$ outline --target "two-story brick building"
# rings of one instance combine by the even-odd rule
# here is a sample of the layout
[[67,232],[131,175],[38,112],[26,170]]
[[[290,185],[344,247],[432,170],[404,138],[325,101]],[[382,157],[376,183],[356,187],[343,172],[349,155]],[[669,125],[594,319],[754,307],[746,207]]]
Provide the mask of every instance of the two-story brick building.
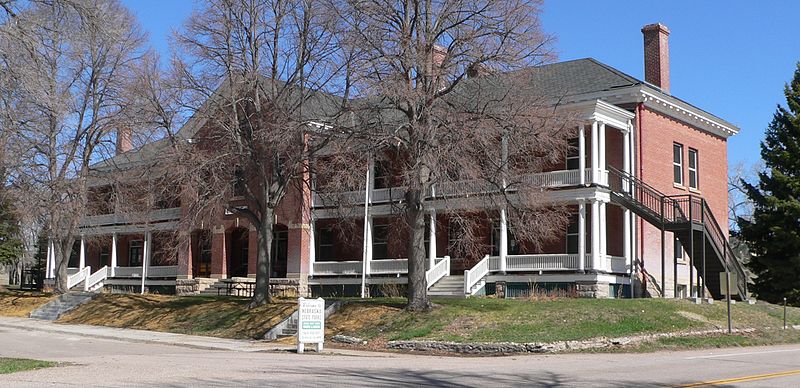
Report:
[[[428,282],[432,295],[468,295],[493,292],[498,284],[505,285],[507,295],[520,295],[533,287],[570,289],[581,296],[611,297],[647,294],[653,296],[721,296],[725,271],[734,274],[732,290],[745,295],[744,272],[727,244],[727,138],[739,132],[734,125],[670,94],[668,29],[660,23],[643,27],[645,82],[593,59],[566,61],[528,69],[531,83],[544,94],[561,97],[562,108],[579,118],[578,136],[561,164],[547,171],[522,177],[543,186],[550,202],[570,208],[571,220],[557,238],[536,249],[516,242],[501,210],[483,221],[483,232],[478,237],[486,248],[483,257],[458,257],[451,252],[452,243],[460,238],[458,228],[452,228],[446,215],[436,213],[436,198],[431,197],[427,243],[429,259]],[[70,284],[82,283],[88,289],[106,286],[139,290],[174,287],[178,293],[225,292],[253,281],[256,258],[255,233],[244,218],[229,215],[215,225],[201,225],[186,233],[177,249],[166,249],[159,234],[176,232],[182,209],[176,204],[136,220],[116,214],[102,214],[86,217]],[[387,177],[387,167],[377,161],[370,164],[366,190],[350,193],[355,203],[364,205],[363,236],[345,239],[331,227],[340,214],[309,188],[295,190],[277,213],[272,269],[273,283],[305,293],[346,295],[359,294],[363,281],[375,291],[383,284],[405,284],[408,260],[404,257],[404,231],[394,228],[392,205],[402,194]],[[119,155],[107,164],[132,167],[157,153],[162,141],[131,151],[122,138]],[[436,187],[437,198],[469,194],[470,181]],[[181,132],[198,131],[192,119]],[[52,255],[48,263],[48,277],[52,277]]]

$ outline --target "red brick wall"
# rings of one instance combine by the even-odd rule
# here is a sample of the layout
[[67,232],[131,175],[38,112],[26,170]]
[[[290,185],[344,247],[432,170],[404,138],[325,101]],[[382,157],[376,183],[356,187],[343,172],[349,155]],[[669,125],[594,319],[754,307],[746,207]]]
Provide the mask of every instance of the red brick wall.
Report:
[[[637,131],[637,173],[641,179],[665,194],[674,195],[693,193],[704,197],[723,231],[727,234],[727,139],[705,132],[645,107],[639,109],[641,127]],[[639,255],[644,258],[646,270],[658,278],[660,274],[660,230],[641,220],[638,227],[640,236]],[[686,187],[676,187],[673,183],[673,142],[683,144],[683,168],[684,182],[688,185],[688,148],[698,149],[699,184],[697,192]],[[673,252],[673,236],[667,232],[665,242],[667,277],[671,279]],[[689,272],[684,265],[679,268],[681,274]]]

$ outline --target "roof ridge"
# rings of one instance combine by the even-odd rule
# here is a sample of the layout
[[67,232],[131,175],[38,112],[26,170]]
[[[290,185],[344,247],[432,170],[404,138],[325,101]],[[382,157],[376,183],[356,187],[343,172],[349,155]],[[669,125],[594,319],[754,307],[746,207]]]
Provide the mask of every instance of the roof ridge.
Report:
[[589,61],[631,82],[631,84],[641,84],[645,83],[645,82],[624,72],[617,69],[596,59],[592,57],[583,58]]

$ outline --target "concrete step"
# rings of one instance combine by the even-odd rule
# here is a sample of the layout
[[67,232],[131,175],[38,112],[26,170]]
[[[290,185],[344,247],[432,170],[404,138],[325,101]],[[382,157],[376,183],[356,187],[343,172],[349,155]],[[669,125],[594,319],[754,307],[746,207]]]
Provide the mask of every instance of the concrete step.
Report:
[[30,315],[31,318],[50,320],[58,319],[60,316],[93,299],[97,296],[97,294],[91,293],[69,293],[58,296],[59,297],[35,310]]

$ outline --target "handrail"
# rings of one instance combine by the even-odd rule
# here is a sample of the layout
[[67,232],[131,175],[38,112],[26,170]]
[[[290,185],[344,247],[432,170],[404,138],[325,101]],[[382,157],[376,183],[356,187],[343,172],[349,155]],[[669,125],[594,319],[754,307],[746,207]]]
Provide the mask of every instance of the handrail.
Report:
[[89,291],[93,287],[106,279],[108,274],[108,266],[103,266],[102,268],[88,276],[84,283],[84,290]]
[[627,195],[640,204],[647,210],[660,217],[662,222],[676,223],[681,222],[698,222],[702,224],[710,237],[714,245],[722,256],[720,260],[728,271],[734,271],[737,275],[737,286],[743,299],[747,297],[747,278],[741,264],[708,205],[702,197],[690,194],[684,194],[668,196],[628,173],[621,171],[608,165],[609,174],[616,178],[613,182],[609,182],[609,187],[613,191]]
[[426,272],[426,278],[427,288],[429,289],[437,282],[445,276],[449,276],[450,272],[450,257],[445,255],[443,259],[442,259],[427,271]]
[[67,283],[67,289],[71,289],[73,287],[86,279],[90,275],[91,271],[91,266],[86,266],[80,270],[76,273],[72,275],[68,276]]
[[472,288],[482,279],[489,273],[489,255],[487,255],[470,270],[465,270],[464,277],[464,291],[466,295],[473,295]]

